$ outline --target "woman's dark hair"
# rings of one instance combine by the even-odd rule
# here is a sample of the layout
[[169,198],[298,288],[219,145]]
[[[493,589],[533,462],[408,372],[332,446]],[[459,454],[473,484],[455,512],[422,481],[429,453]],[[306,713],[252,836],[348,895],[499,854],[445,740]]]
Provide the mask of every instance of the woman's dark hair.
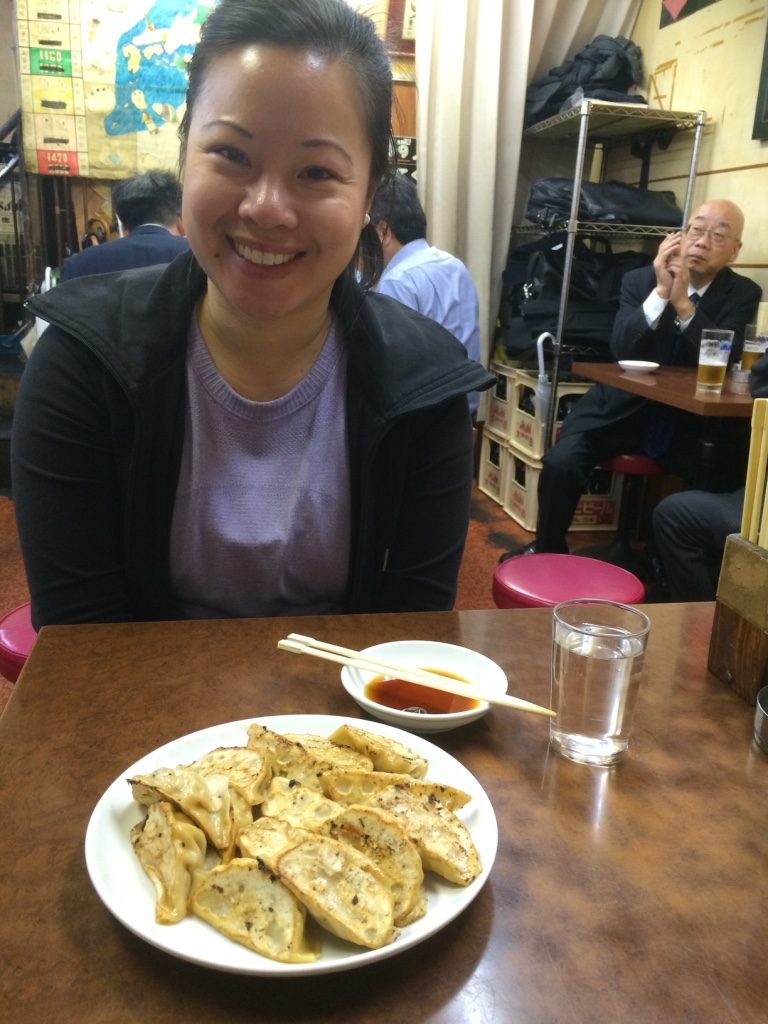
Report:
[[[377,35],[372,20],[358,13],[342,0],[223,0],[212,10],[203,24],[199,41],[188,66],[189,76],[185,112],[178,131],[180,142],[180,166],[183,170],[190,125],[196,101],[211,63],[230,52],[250,45],[263,44],[310,52],[344,64],[355,79],[356,95],[360,97],[371,151],[370,184],[373,192],[384,179],[389,167],[391,147],[392,81],[391,67],[384,44]],[[362,230],[358,248],[344,276],[358,274],[364,288],[374,284],[380,275],[383,262],[379,238],[371,223]]]

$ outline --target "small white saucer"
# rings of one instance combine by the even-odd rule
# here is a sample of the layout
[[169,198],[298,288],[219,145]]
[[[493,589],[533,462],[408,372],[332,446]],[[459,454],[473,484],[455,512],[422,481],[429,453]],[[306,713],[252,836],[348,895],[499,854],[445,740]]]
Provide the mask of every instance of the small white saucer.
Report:
[[660,364],[656,362],[637,360],[619,360],[618,365],[626,372],[632,374],[641,374],[650,373],[658,369]]

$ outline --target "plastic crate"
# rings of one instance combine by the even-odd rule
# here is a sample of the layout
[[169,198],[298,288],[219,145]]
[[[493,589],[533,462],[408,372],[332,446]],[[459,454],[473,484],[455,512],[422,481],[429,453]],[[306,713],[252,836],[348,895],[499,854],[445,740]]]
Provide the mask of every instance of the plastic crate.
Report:
[[[507,461],[505,467],[503,508],[507,514],[528,531],[535,532],[538,512],[538,483],[542,468],[542,463],[514,446],[507,448]],[[621,475],[596,467],[591,474],[590,492],[581,497],[575,511],[570,530],[577,531],[600,531],[615,530],[617,526],[621,500]]]
[[480,461],[478,472],[478,488],[485,494],[501,505],[504,499],[505,487],[507,473],[510,463],[509,447],[505,439],[490,430],[486,424],[484,428],[481,443]]
[[[546,425],[536,413],[534,406],[534,398],[537,385],[537,376],[529,371],[517,370],[512,388],[511,405],[511,426],[506,436],[511,444],[535,459],[540,459],[545,452],[544,439]],[[563,421],[582,395],[593,386],[588,382],[563,382],[557,385],[557,408],[555,420],[553,443],[557,440]]]
[[514,397],[514,385],[518,371],[516,368],[499,362],[491,362],[489,370],[497,376],[497,385],[490,394],[490,398],[486,421],[487,427],[507,442],[511,440],[513,421]]

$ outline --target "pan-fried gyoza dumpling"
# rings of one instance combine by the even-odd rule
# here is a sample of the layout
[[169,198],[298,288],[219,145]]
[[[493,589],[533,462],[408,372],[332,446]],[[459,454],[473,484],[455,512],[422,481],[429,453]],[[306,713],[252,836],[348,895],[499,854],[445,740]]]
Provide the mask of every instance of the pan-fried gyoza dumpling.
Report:
[[328,837],[318,835],[292,846],[279,857],[277,866],[281,880],[306,907],[309,913],[327,930],[352,943],[375,949],[391,943],[395,935],[393,913],[394,901],[388,886],[372,863],[350,846]]
[[466,805],[472,799],[467,793],[450,785],[415,779],[406,775],[385,772],[337,771],[325,772],[320,778],[320,783],[324,792],[333,799],[344,804],[369,802],[380,792],[394,785],[398,785],[418,796],[427,799],[437,800],[445,807],[454,810]]
[[207,844],[205,834],[189,818],[167,801],[159,801],[149,806],[147,818],[136,824],[131,831],[131,842],[145,872],[153,884],[156,893],[155,916],[157,923],[174,924],[185,917],[194,874],[203,867]]
[[279,734],[254,721],[248,728],[248,747],[262,754],[269,763],[273,775],[285,777],[319,789],[318,777],[326,766],[302,745]]
[[306,829],[297,827],[282,819],[269,817],[257,818],[250,826],[238,835],[238,845],[242,856],[262,861],[272,872],[277,872],[277,860],[284,851],[306,838],[310,837],[313,833]]
[[394,925],[412,922],[426,912],[426,903],[421,888],[424,878],[420,853],[396,818],[379,808],[353,805],[343,810],[328,822],[326,828],[331,837],[350,845],[375,862],[390,888],[394,902]]
[[371,760],[376,771],[391,772],[409,775],[415,778],[424,778],[428,768],[428,761],[397,740],[389,737],[368,732],[358,727],[346,724],[333,731],[329,739],[336,743],[348,746],[368,756]]
[[372,770],[373,766],[370,757],[349,746],[339,744],[326,737],[310,734],[295,734],[285,733],[285,739],[298,743],[316,759],[322,767],[328,769],[332,768],[354,770]]
[[236,858],[205,872],[197,873],[190,898],[190,908],[195,914],[232,939],[273,960],[290,963],[307,963],[318,959],[319,952],[305,935],[305,909],[274,874],[252,859]]
[[199,771],[205,775],[216,774],[228,775],[230,787],[238,791],[252,807],[261,802],[271,779],[271,773],[267,759],[259,752],[245,747],[220,747],[210,752],[187,766],[191,769]]
[[264,816],[284,819],[292,825],[316,831],[323,827],[324,822],[338,813],[342,809],[341,805],[330,799],[320,791],[304,785],[299,782],[282,777],[274,777],[261,807],[261,812]]
[[453,812],[435,800],[416,795],[405,787],[397,785],[384,790],[371,800],[371,805],[381,808],[394,816],[403,826],[406,833],[419,850],[424,867],[454,883],[466,886],[481,872],[481,866],[478,854],[468,830]]
[[226,863],[236,855],[238,839],[241,832],[249,827],[253,822],[253,808],[239,791],[230,787],[229,791],[230,801],[230,840],[226,848],[221,851],[222,860]]
[[231,805],[228,776],[221,774],[206,775],[193,769],[182,766],[176,768],[161,768],[147,774],[138,775],[128,780],[132,788],[134,799],[147,806],[160,800],[168,800],[177,806],[203,830],[210,841],[217,849],[224,850],[230,845],[232,837]]

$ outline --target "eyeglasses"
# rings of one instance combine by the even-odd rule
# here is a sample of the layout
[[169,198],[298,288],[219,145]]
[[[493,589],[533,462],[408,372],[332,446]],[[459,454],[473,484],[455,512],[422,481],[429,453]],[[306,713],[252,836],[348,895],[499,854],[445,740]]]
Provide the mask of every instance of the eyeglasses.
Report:
[[685,229],[685,233],[690,240],[695,241],[702,239],[708,235],[712,245],[719,248],[724,246],[735,237],[723,231],[693,223],[688,225]]

